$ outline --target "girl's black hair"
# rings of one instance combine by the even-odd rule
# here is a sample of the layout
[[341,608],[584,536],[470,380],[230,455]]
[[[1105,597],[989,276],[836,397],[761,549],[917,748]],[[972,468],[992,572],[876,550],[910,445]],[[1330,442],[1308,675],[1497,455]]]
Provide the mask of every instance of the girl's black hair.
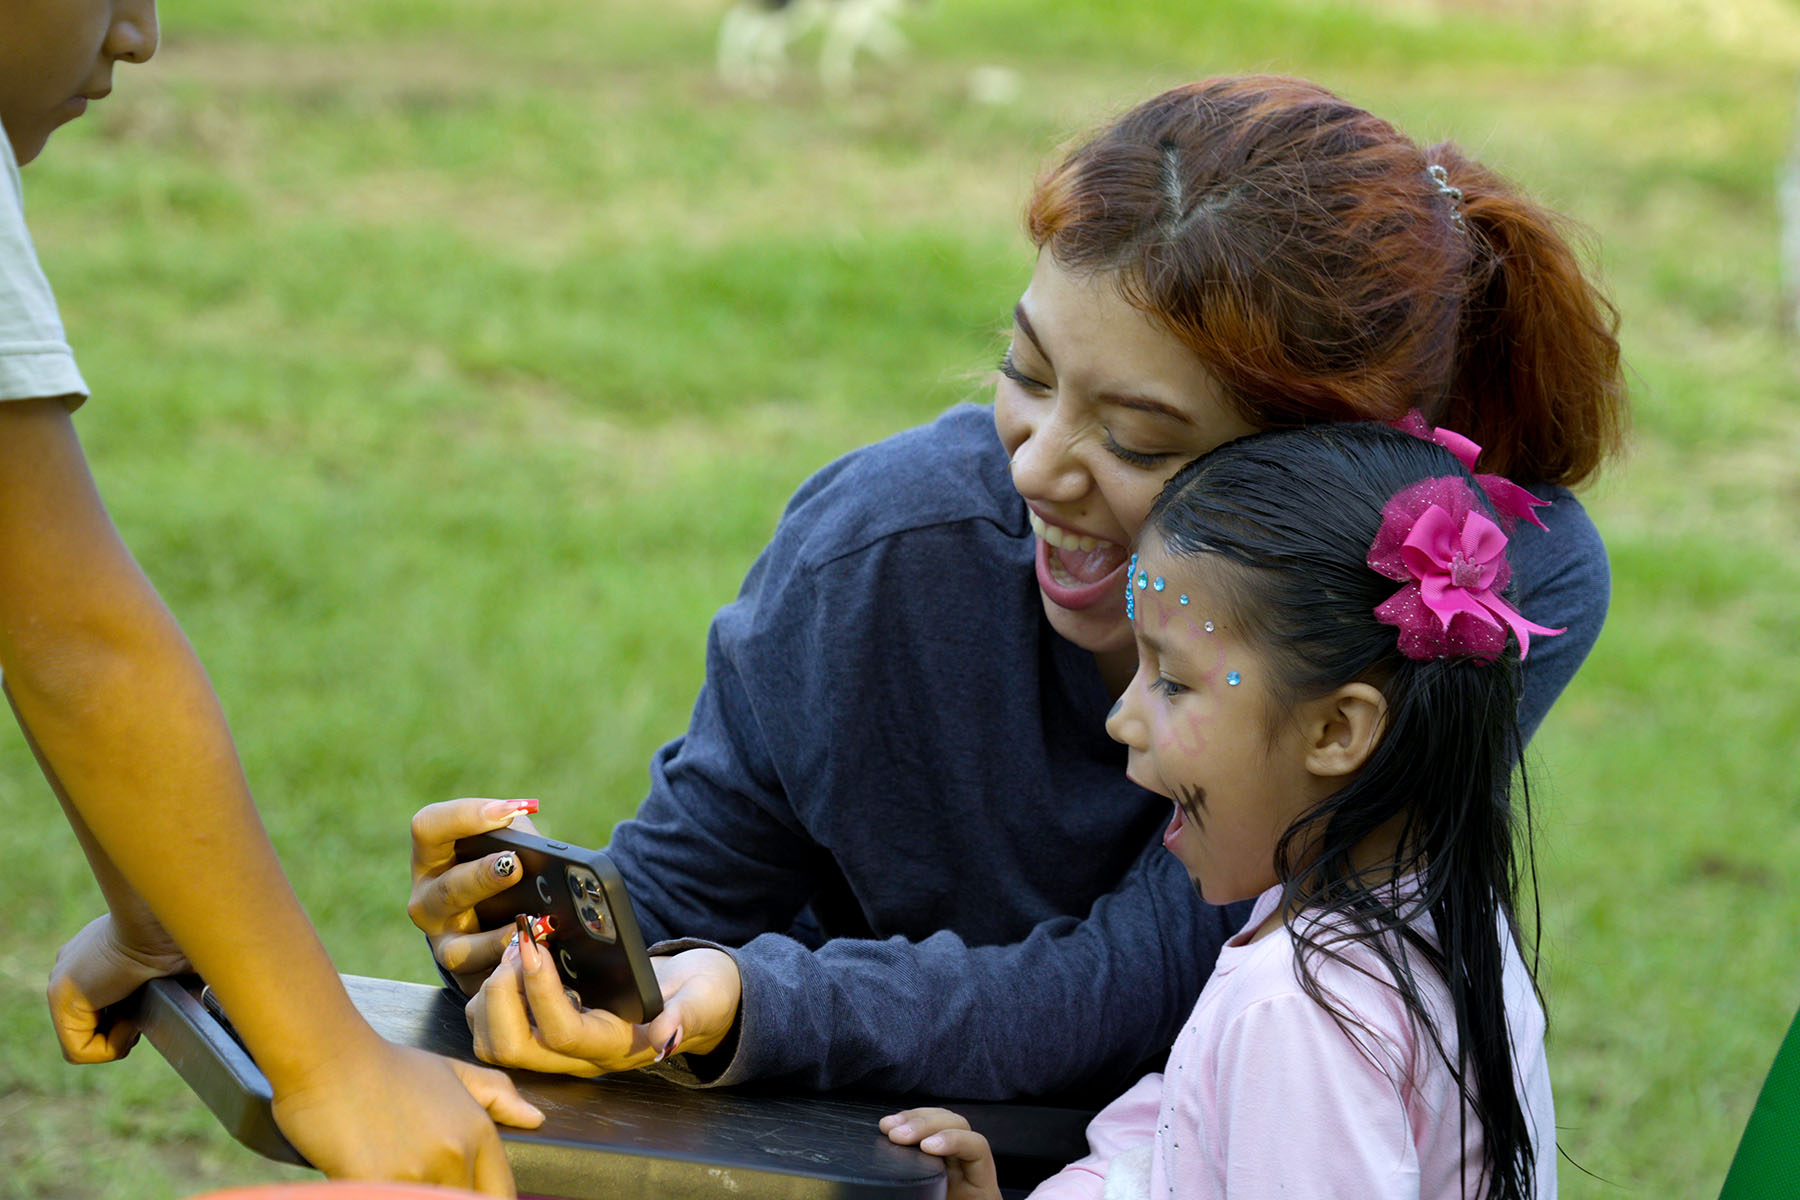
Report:
[[[1465,657],[1416,662],[1399,653],[1396,627],[1379,622],[1373,610],[1402,586],[1366,565],[1388,499],[1412,483],[1431,477],[1464,477],[1482,506],[1487,500],[1458,460],[1434,444],[1380,424],[1342,424],[1267,431],[1228,443],[1185,467],[1164,488],[1147,522],[1173,556],[1216,556],[1231,564],[1219,573],[1230,614],[1270,663],[1277,713],[1356,680],[1378,687],[1387,702],[1386,726],[1376,750],[1349,783],[1300,816],[1277,844],[1276,866],[1289,914],[1308,909],[1308,921],[1288,923],[1297,943],[1299,981],[1360,1046],[1360,1023],[1323,992],[1313,964],[1323,957],[1345,962],[1340,946],[1358,942],[1378,957],[1412,1017],[1453,1076],[1483,1131],[1484,1193],[1502,1200],[1530,1196],[1537,1153],[1517,1094],[1504,1000],[1501,923],[1517,945],[1516,902],[1522,874],[1535,892],[1528,792],[1522,778],[1516,803],[1511,780],[1519,759],[1517,644],[1485,664]],[[1446,982],[1455,1016],[1454,1056],[1421,995],[1415,965],[1423,962]],[[1371,869],[1352,866],[1352,849],[1391,820],[1401,827],[1394,858]],[[1427,938],[1406,918],[1422,908],[1431,915],[1436,940]],[[1419,890],[1398,896],[1389,881],[1415,873]],[[1535,976],[1535,937],[1526,970]]]

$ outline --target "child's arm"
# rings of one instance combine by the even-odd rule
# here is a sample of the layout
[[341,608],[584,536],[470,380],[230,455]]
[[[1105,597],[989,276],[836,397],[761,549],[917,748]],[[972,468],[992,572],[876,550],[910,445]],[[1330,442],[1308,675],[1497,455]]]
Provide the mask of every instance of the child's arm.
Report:
[[947,1178],[946,1200],[1001,1200],[995,1165],[988,1140],[971,1130],[966,1119],[955,1113],[939,1108],[918,1108],[883,1117],[878,1126],[897,1145],[916,1145],[925,1152],[944,1159]]
[[123,941],[156,940],[146,910],[210,982],[274,1087],[276,1119],[295,1146],[329,1174],[420,1178],[508,1192],[511,1179],[492,1126],[463,1090],[470,1086],[501,1119],[533,1124],[542,1119],[500,1076],[385,1043],[358,1016],[282,872],[253,805],[216,697],[184,636],[117,536],[92,483],[67,411],[59,400],[0,403],[0,665],[18,715],[63,794],[100,881],[121,911],[109,930],[77,938],[57,970],[64,1044],[132,972],[104,959]]

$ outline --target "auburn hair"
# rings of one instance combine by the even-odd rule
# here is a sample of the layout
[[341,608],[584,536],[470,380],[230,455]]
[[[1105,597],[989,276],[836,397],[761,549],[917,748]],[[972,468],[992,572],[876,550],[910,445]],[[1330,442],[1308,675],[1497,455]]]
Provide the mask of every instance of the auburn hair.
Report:
[[1310,82],[1279,76],[1241,76],[1198,81],[1155,96],[1089,137],[1039,178],[1027,208],[1027,230],[1034,243],[1070,271],[1116,272],[1123,296],[1196,352],[1244,418],[1261,429],[1328,421],[1395,419],[1412,408],[1482,445],[1481,469],[1532,483],[1575,485],[1591,475],[1623,440],[1626,406],[1614,308],[1587,277],[1558,217],[1447,142],[1423,150],[1389,124]]

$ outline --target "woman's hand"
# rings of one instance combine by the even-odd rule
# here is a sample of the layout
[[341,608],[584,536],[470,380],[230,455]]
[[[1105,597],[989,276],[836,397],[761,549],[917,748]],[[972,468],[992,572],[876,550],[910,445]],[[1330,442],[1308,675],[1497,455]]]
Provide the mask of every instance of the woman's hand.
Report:
[[128,925],[109,913],[93,920],[59,950],[48,982],[47,997],[53,1024],[65,1058],[72,1063],[91,1064],[124,1058],[140,1034],[132,1022],[107,1018],[104,1009],[128,997],[147,980],[189,971],[189,963],[169,935],[146,914],[145,920]]
[[277,1123],[290,1142],[316,1167],[332,1178],[406,1180],[473,1189],[499,1196],[514,1196],[513,1180],[493,1120],[526,1129],[541,1125],[544,1115],[520,1095],[505,1074],[371,1038],[352,1051],[321,1064],[306,1081],[278,1092],[272,1105]]
[[1001,1200],[992,1152],[985,1137],[972,1131],[964,1117],[941,1108],[917,1108],[882,1117],[878,1125],[891,1141],[900,1145],[917,1145],[922,1151],[945,1160],[947,1179],[946,1200]]
[[545,1072],[590,1076],[646,1066],[679,1052],[702,1054],[715,1050],[732,1030],[741,996],[741,980],[734,960],[722,951],[703,947],[651,959],[664,1000],[663,1012],[646,1024],[633,1024],[606,1011],[580,1008],[569,997],[552,956],[530,940],[507,944],[499,969],[493,972],[465,1009],[478,1056],[487,1062]]
[[521,879],[514,857],[503,852],[460,864],[455,855],[456,840],[505,827],[536,833],[526,813],[537,811],[536,800],[464,798],[424,806],[411,820],[413,886],[407,912],[415,925],[426,934],[437,962],[454,975],[467,995],[475,992],[500,958],[513,926],[482,931],[473,910],[474,904],[507,890]]

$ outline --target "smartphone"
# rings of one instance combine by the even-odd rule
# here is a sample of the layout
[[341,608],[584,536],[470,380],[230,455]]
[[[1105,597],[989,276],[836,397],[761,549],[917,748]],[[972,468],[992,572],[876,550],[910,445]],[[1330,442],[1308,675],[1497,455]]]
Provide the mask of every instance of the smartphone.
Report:
[[565,985],[575,991],[583,1007],[607,1010],[632,1023],[645,1023],[661,1013],[662,999],[622,877],[604,853],[505,828],[458,840],[455,850],[460,861],[476,860],[498,852],[512,851],[519,865],[518,880],[506,890],[477,904],[474,909],[483,930],[514,924],[516,915],[551,918],[552,930],[539,942],[559,966]]

